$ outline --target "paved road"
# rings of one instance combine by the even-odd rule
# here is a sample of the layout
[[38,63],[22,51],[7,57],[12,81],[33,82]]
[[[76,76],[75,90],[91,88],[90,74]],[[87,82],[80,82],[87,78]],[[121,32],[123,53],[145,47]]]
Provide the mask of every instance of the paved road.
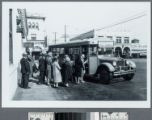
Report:
[[147,74],[146,67],[146,59],[131,59],[136,62],[137,67],[137,71],[132,81],[125,81],[121,78],[117,79],[114,79],[111,84],[108,85],[100,84],[96,82],[87,82],[77,85],[73,83],[70,83],[70,87],[66,88],[61,86],[58,88],[53,88],[50,86],[42,85],[38,85],[34,82],[30,82],[29,84],[31,88],[32,89],[26,89],[18,88],[16,93],[13,99],[16,100],[146,100],[146,90],[147,92],[146,85],[146,72]]

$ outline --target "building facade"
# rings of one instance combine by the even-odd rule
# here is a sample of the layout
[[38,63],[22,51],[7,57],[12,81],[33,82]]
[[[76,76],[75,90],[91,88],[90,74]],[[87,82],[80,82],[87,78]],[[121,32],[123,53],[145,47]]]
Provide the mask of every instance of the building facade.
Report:
[[27,31],[25,19],[25,9],[20,10],[18,9],[10,8],[8,9],[4,9],[4,12],[7,14],[4,14],[3,23],[8,23],[8,27],[6,27],[6,24],[3,24],[3,30],[2,35],[3,33],[2,42],[3,46],[2,47],[2,64],[3,72],[2,76],[4,81],[3,80],[2,86],[4,87],[3,90],[3,94],[8,93],[8,95],[4,95],[4,99],[9,100],[11,100],[15,92],[17,87],[21,80],[20,65],[20,60],[22,57],[22,55],[25,51],[24,44],[23,44],[25,40],[27,35]]
[[25,43],[25,47],[29,47],[31,49],[32,55],[35,56],[33,57],[37,59],[41,51],[42,53],[43,51],[47,46],[47,40],[45,28],[45,17],[41,15],[35,14],[27,13],[26,17],[27,21],[28,32],[27,39]]
[[70,40],[70,41],[79,40],[85,40],[87,39],[92,40],[98,43],[99,45],[99,51],[103,50],[102,51],[101,53],[107,53],[112,52],[116,54],[118,56],[122,56],[126,57],[135,56],[146,55],[147,52],[146,45],[142,45],[140,42],[140,40],[136,41],[134,40],[138,40],[134,38],[134,36],[127,31],[103,31],[93,30],[88,32],[87,32],[83,34],[77,36],[71,39]]
[[122,31],[124,30],[118,31],[108,31],[102,30],[104,31],[96,31],[95,36],[96,38],[100,37],[99,38],[105,39],[105,41],[111,40],[113,41],[113,45],[114,53],[117,55],[127,57],[131,57],[129,56],[135,57],[139,57],[143,55],[145,55],[146,57],[147,51],[147,45],[143,45],[139,39],[136,39],[136,37],[128,31]]
[[[3,43],[2,50],[2,66],[3,70],[2,77],[4,80],[2,84],[4,90],[2,94],[8,93],[8,95],[3,95],[4,97],[4,101],[7,105],[7,101],[5,100],[11,100],[13,97],[16,90],[16,89],[21,82],[20,61],[22,57],[22,54],[26,52],[26,48],[28,47],[32,50],[30,51],[35,51],[33,50],[40,52],[45,46],[46,37],[44,27],[44,17],[42,17],[38,18],[34,16],[34,18],[26,14],[26,9],[9,8],[5,7],[7,8],[4,8],[4,17],[2,20],[3,24],[2,29],[2,45]],[[30,21],[32,25],[30,27]],[[7,26],[8,24],[8,28]],[[8,62],[7,60],[8,58]]]

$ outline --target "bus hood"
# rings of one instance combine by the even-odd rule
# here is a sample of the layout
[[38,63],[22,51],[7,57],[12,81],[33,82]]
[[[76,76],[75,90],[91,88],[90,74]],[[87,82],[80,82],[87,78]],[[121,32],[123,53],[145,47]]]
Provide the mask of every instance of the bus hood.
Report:
[[105,55],[107,56],[103,55],[98,55],[99,60],[107,61],[105,60],[110,61],[118,61],[123,59],[124,58],[111,56]]

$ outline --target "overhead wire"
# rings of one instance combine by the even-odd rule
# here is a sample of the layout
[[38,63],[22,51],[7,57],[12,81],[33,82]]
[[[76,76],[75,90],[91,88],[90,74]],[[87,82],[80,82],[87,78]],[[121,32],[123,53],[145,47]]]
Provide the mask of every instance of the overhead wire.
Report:
[[120,22],[115,23],[111,25],[106,26],[95,30],[98,31],[108,28],[121,24],[126,23],[132,21],[136,19],[138,19],[142,17],[146,16],[146,13],[141,12],[144,14],[139,13],[141,14],[139,15],[137,15],[137,14],[131,17],[126,18],[125,20],[121,20]]

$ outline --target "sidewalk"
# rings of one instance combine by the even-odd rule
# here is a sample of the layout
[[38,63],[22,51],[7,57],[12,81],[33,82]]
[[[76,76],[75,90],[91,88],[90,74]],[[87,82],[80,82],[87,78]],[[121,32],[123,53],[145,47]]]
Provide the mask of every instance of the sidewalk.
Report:
[[[96,87],[90,83],[85,82],[87,83],[77,84],[71,83],[70,82],[69,87],[65,87],[59,86],[59,88],[53,88],[51,85],[49,86],[42,84],[43,85],[39,85],[33,82],[29,82],[29,87],[30,85],[31,89],[25,89],[18,87],[16,91],[16,93],[13,99],[14,100],[81,100],[91,100],[92,98],[93,91],[91,91],[93,87],[94,88]],[[89,88],[92,87],[91,89]],[[100,90],[102,90],[101,88]],[[95,99],[94,97],[93,99]]]

